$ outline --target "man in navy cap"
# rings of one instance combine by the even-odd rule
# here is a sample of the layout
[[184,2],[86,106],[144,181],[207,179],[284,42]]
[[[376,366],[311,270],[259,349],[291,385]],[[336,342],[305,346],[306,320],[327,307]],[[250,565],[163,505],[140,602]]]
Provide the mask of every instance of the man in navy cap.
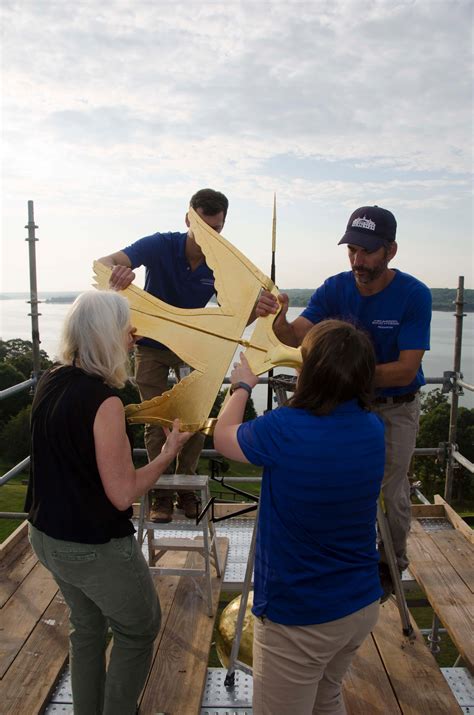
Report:
[[[425,285],[411,275],[388,267],[397,252],[396,233],[397,225],[394,215],[389,211],[377,206],[366,206],[355,210],[349,219],[345,234],[338,243],[347,245],[351,270],[328,278],[313,294],[305,310],[291,323],[287,323],[288,295],[280,294],[279,299],[282,309],[274,324],[275,333],[286,344],[296,346],[315,323],[332,318],[344,319],[364,328],[371,335],[377,358],[375,385],[376,391],[373,407],[385,424],[386,461],[382,491],[400,573],[408,564],[406,545],[411,516],[408,471],[416,440],[420,408],[419,389],[425,383],[421,363],[424,351],[429,349],[431,310],[431,292]],[[256,317],[276,313],[278,305],[273,295],[265,290],[256,305]],[[382,546],[380,570],[382,583],[386,597],[392,592],[392,585]]]

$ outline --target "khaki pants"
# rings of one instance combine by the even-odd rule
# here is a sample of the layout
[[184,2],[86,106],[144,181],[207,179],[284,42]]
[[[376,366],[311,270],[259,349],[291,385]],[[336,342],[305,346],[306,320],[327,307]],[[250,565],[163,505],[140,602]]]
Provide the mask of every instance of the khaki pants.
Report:
[[355,653],[377,622],[379,610],[379,600],[364,608],[343,618],[325,623],[305,626],[288,626],[275,623],[266,618],[254,618],[253,670],[253,715],[346,715],[341,689],[343,678]]
[[[418,394],[412,402],[379,404],[373,405],[373,411],[381,417],[385,426],[385,447],[386,451],[384,475],[382,485],[382,492],[389,525],[399,568],[403,570],[409,565],[406,549],[411,520],[410,488],[408,478],[410,463],[416,443],[418,429],[420,409],[420,398]],[[386,561],[382,545],[380,549],[382,561]]]
[[[178,380],[180,379],[179,368],[183,365],[183,361],[174,353],[166,349],[161,350],[145,346],[137,346],[135,358],[135,376],[142,400],[147,400],[160,395],[168,389],[168,378],[170,369],[174,370]],[[205,436],[197,432],[185,445],[177,457],[175,473],[180,474],[194,474],[204,442]],[[145,444],[150,461],[159,454],[166,439],[163,430],[160,425],[145,425]],[[153,492],[157,497],[170,496],[170,492],[157,489]],[[170,472],[172,468],[170,464]]]

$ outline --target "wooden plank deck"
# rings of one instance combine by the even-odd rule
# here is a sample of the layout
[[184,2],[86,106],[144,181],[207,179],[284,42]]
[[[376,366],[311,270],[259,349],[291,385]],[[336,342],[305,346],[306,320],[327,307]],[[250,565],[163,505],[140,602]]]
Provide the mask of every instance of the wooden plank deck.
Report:
[[[68,634],[67,608],[48,572],[37,563],[28,546],[25,529],[19,529],[12,544],[0,550],[0,665],[4,674],[0,681],[0,709],[3,715],[33,715],[42,712],[67,660]],[[345,680],[344,693],[348,715],[454,715],[462,712],[415,625],[416,638],[412,641],[403,636],[396,606],[390,601],[382,607],[379,623],[359,651]],[[189,577],[155,576],[162,608],[162,628],[155,644],[154,661],[140,701],[140,715],[154,715],[159,711],[171,715],[199,715],[206,673],[214,619],[209,618],[195,582]],[[410,549],[421,548],[426,562],[423,566],[425,583],[431,567],[436,582],[441,579],[434,554],[441,553],[451,569],[462,571],[458,578],[466,592],[472,596],[472,575],[463,565],[470,553],[461,548],[453,531],[443,531],[440,543],[430,535],[430,550],[426,546],[426,537],[419,535],[420,525],[414,520]],[[195,556],[180,552],[165,555],[163,565],[179,566]],[[228,548],[227,541],[219,539],[219,550],[224,564]],[[221,583],[213,578],[213,601],[217,605]],[[447,615],[450,619],[457,612],[452,603]],[[444,572],[440,582],[446,585],[448,578]]]
[[[424,592],[432,608],[445,628],[469,670],[474,674],[474,545],[467,530],[469,528],[463,521],[464,527],[459,523],[457,514],[451,530],[426,531],[416,519],[413,520],[408,545],[408,551],[411,571]],[[450,511],[446,510],[443,515],[450,521]]]
[[[28,543],[26,523],[15,532],[13,540],[5,542],[0,552],[0,702],[1,715],[36,715],[44,710],[68,659],[68,609],[54,581],[47,570],[37,561]],[[141,713],[155,713],[161,711],[182,715],[199,712],[205,682],[214,618],[209,618],[205,603],[192,577],[164,576],[154,575],[162,611],[162,627],[155,643],[153,666],[141,697]],[[194,556],[181,553],[164,556],[163,565],[178,567]],[[223,571],[228,551],[228,539],[218,538],[218,547]],[[214,606],[216,611],[220,593],[221,580],[214,577],[212,584]],[[168,666],[172,657],[172,673]],[[167,665],[165,678],[162,673]]]
[[400,619],[396,604],[391,600],[381,606],[380,618],[372,634],[366,640],[357,653],[344,682],[344,697],[348,715],[454,715],[460,715],[461,710],[454,697],[434,658],[426,646],[422,635],[412,619],[415,637],[408,638],[402,634]]

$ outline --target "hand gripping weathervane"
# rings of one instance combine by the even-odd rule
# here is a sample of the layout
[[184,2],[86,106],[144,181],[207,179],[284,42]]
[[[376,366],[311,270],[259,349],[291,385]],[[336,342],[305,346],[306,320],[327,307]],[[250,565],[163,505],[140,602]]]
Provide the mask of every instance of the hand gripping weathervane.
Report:
[[[257,319],[250,340],[244,340],[242,336],[261,289],[266,289],[277,295],[277,290],[272,280],[267,277],[230,243],[205,223],[191,207],[188,214],[194,238],[203,251],[207,264],[214,274],[218,306],[193,309],[180,309],[164,302],[132,284],[122,292],[130,304],[132,323],[137,328],[137,334],[151,338],[163,343],[194,369],[190,374],[162,395],[137,405],[129,405],[126,409],[127,420],[132,423],[157,423],[168,427],[178,416],[183,431],[212,433],[216,419],[208,417],[236,350],[241,345],[252,369],[258,376],[277,366],[297,367],[301,365],[301,350],[287,346],[279,341],[272,328],[275,315]],[[109,289],[110,269],[95,260],[94,269],[97,289]]]

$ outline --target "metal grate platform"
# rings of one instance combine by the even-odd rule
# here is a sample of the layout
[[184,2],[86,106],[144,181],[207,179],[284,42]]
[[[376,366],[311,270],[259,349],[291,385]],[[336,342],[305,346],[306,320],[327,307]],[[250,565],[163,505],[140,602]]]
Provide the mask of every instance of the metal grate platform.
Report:
[[[237,591],[242,589],[248,557],[254,524],[254,520],[248,519],[236,518],[223,522],[219,522],[215,525],[217,536],[229,538],[229,549],[222,587],[221,591]],[[196,536],[202,536],[202,529],[196,528],[195,524],[189,520],[183,519],[175,519],[170,524],[162,525],[156,525],[151,522],[150,526],[163,538],[179,538],[185,536],[190,539]],[[148,557],[146,536],[143,545],[143,553]]]
[[417,520],[425,531],[429,533],[430,532],[445,530],[453,530],[454,528],[450,521],[448,519],[439,517],[419,517]]
[[60,679],[56,687],[51,696],[50,702],[44,711],[45,715],[73,715],[71,680],[69,667],[67,667]]
[[[224,682],[227,670],[221,668],[208,668],[200,715],[252,715],[252,706],[253,684],[252,677],[238,670],[235,675],[235,687],[231,689],[225,687]],[[45,710],[45,715],[73,715],[71,680],[69,668],[67,668],[61,677],[56,688],[53,693],[49,704]]]
[[464,714],[465,715],[474,715],[474,677],[467,668],[461,667],[454,667],[450,668],[441,668],[441,671],[446,679]]
[[[231,689],[225,687],[224,683],[227,670],[220,668],[208,668],[200,715],[252,715],[252,706],[253,684],[252,677],[238,670],[235,673],[235,687]],[[474,676],[470,674],[467,668],[458,667],[440,669],[465,715],[474,715]],[[73,715],[71,684],[69,668],[67,668],[53,693],[49,704],[45,710],[45,715]]]
[[204,715],[205,709],[215,710],[223,708],[227,710],[231,709],[233,711],[237,708],[244,708],[246,712],[251,711],[252,698],[253,694],[253,682],[252,677],[238,670],[235,671],[235,684],[234,688],[226,688],[224,683],[227,672],[225,668],[208,668],[206,682],[203,697],[201,715]]

